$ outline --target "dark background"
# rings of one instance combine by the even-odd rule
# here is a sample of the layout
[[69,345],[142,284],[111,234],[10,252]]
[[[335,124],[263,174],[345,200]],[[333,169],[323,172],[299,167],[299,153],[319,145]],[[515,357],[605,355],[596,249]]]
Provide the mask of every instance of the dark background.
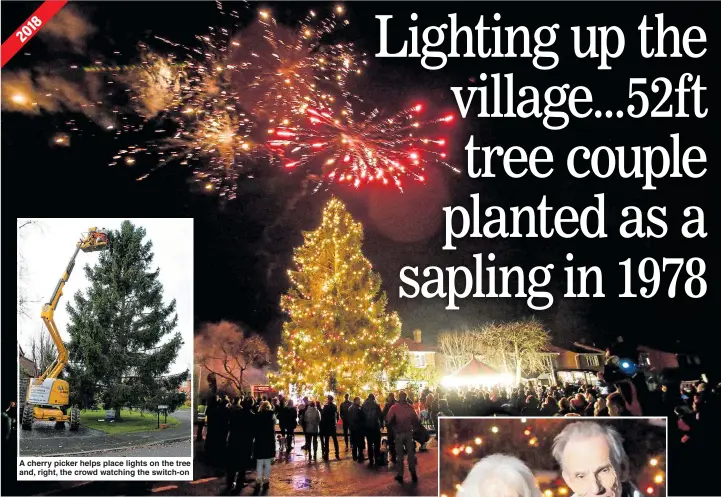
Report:
[[[322,206],[331,193],[339,196],[366,228],[364,252],[382,276],[392,309],[399,311],[407,337],[416,326],[424,330],[424,340],[432,341],[438,332],[495,320],[535,316],[543,320],[560,346],[579,339],[602,346],[619,334],[652,345],[716,354],[719,262],[716,185],[718,181],[718,28],[713,22],[719,5],[708,3],[540,3],[366,2],[345,4],[350,25],[339,38],[353,41],[369,54],[369,69],[354,89],[390,113],[421,99],[438,111],[457,110],[449,86],[464,86],[481,72],[514,72],[517,87],[533,84],[541,93],[550,85],[566,83],[590,87],[596,109],[626,109],[629,77],[666,77],[675,82],[684,71],[702,76],[703,104],[710,110],[706,119],[573,119],[564,131],[549,131],[536,119],[475,119],[473,110],[450,130],[450,162],[463,171],[461,175],[442,169],[429,171],[427,185],[409,185],[403,195],[389,187],[356,190],[341,186],[301,198],[294,212],[275,224],[286,204],[298,191],[303,177],[258,164],[255,179],[240,181],[237,200],[222,205],[215,197],[192,192],[186,183],[191,171],[175,164],[165,167],[143,182],[135,181],[144,166],[107,168],[120,143],[113,136],[79,116],[60,114],[33,117],[7,112],[2,113],[3,205],[7,225],[10,216],[195,217],[195,324],[226,319],[243,323],[277,345],[283,318],[277,302],[288,284],[285,273],[291,262],[292,248],[302,242],[301,232],[317,226]],[[45,65],[62,71],[74,62],[85,66],[97,59],[112,63],[133,63],[136,43],[155,34],[187,43],[210,26],[231,24],[228,17],[219,15],[214,2],[183,3],[179,2],[83,2],[75,5],[98,29],[83,56],[59,52],[36,37],[2,71],[6,72]],[[413,23],[423,27],[447,22],[448,13],[458,13],[463,23],[472,27],[484,13],[487,25],[516,26],[562,25],[553,48],[560,56],[560,65],[552,71],[536,71],[530,59],[450,59],[443,71],[424,70],[419,59],[374,59],[379,43],[379,24],[374,15],[394,14],[390,49],[396,51]],[[470,204],[470,194],[480,192],[484,206],[537,205],[544,194],[550,206],[572,205],[579,210],[594,202],[593,194],[606,193],[607,239],[469,239],[458,242],[458,251],[443,251],[444,227],[442,206]],[[496,266],[519,265],[525,268],[553,263],[555,303],[548,311],[535,312],[526,307],[525,299],[464,299],[458,311],[445,311],[445,300],[398,299],[399,273],[404,265],[473,266],[473,253],[496,253]],[[708,160],[704,179],[657,179],[657,191],[642,191],[641,179],[573,179],[565,170],[565,156],[573,146],[671,146],[670,133],[681,132],[681,147],[703,146]],[[664,257],[705,258],[708,293],[699,300],[683,295],[684,274],[679,278],[677,298],[666,297],[667,275],[654,299],[620,299],[623,272],[620,260]],[[498,167],[495,180],[471,180],[466,175],[464,146],[473,132],[477,145],[549,146],[557,158],[550,179],[507,179]],[[661,12],[680,29],[699,24],[707,32],[706,55],[700,59],[641,59],[637,28],[643,18]],[[578,60],[573,57],[570,25],[618,25],[626,33],[626,49],[621,58],[611,61],[613,71],[597,71],[598,60]],[[621,208],[627,205],[666,206],[669,231],[664,239],[624,240],[617,234]],[[565,253],[573,252],[575,265],[599,265],[603,271],[605,299],[562,299]],[[707,239],[685,240],[680,233],[684,206],[697,205],[705,209]],[[41,3],[2,3],[2,36],[4,41]],[[280,22],[298,21],[311,7],[322,13],[332,5],[295,3],[269,5]],[[66,149],[48,146],[54,132],[67,131],[67,119],[74,117],[84,131]],[[234,4],[244,23],[254,19],[259,5]],[[417,24],[410,21],[411,11],[420,14]],[[503,16],[498,24],[491,18],[496,11]]]

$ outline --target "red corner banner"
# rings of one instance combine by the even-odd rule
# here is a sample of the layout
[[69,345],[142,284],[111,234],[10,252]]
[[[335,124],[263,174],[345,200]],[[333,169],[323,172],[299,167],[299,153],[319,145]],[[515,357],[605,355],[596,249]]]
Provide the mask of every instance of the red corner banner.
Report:
[[66,4],[68,0],[47,0],[11,35],[2,45],[0,51],[0,67],[3,67],[48,21]]

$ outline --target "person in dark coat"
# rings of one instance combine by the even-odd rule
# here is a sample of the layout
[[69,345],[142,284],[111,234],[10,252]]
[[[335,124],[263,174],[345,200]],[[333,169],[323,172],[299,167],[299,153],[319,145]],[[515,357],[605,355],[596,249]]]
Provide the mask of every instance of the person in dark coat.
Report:
[[390,462],[395,464],[396,460],[395,447],[395,440],[392,426],[385,422],[388,413],[391,407],[396,403],[395,394],[394,392],[390,392],[387,397],[382,413],[382,417],[386,428],[387,440],[387,444]]
[[306,443],[309,459],[317,460],[317,452],[318,438],[320,430],[321,416],[319,409],[320,405],[318,403],[311,401],[305,411],[304,420],[304,425],[306,436]]
[[254,431],[255,436],[254,453],[257,462],[256,473],[256,492],[261,491],[261,484],[263,491],[267,491],[269,487],[269,483],[271,468],[271,463],[276,454],[275,450],[276,446],[275,437],[275,419],[272,405],[269,401],[264,401],[260,404],[258,412],[255,416]]
[[360,397],[355,397],[352,405],[349,409],[347,417],[350,430],[352,454],[353,460],[362,463],[364,460],[363,450],[364,452],[364,424],[363,413],[361,406]]
[[374,394],[370,394],[363,404],[361,408],[363,412],[365,437],[367,441],[368,450],[369,466],[376,466],[376,461],[380,460],[380,448],[382,415],[382,411],[375,399]]
[[336,429],[337,422],[339,418],[337,406],[333,403],[334,397],[331,395],[327,395],[327,402],[323,407],[321,413],[321,418],[320,427],[322,451],[324,460],[329,460],[330,446],[329,448],[330,439],[332,438],[334,445],[336,459],[340,460],[338,439]]
[[279,426],[281,431],[281,435],[285,438],[286,448],[286,455],[290,454],[297,424],[297,412],[292,399],[288,399],[286,407],[279,411]]
[[342,423],[344,440],[345,444],[345,451],[348,452],[350,447],[349,440],[349,435],[350,431],[349,426],[347,419],[347,415],[349,410],[353,403],[349,399],[349,394],[345,394],[344,398],[344,402],[340,404],[339,411],[339,415]]
[[253,447],[255,416],[251,410],[253,402],[251,398],[246,398],[242,403],[231,408],[229,418],[229,433],[226,458],[228,464],[226,477],[228,494],[234,490],[238,492],[243,488],[245,481],[245,473],[248,468],[252,453]]
[[204,442],[205,455],[208,461],[210,461],[213,450],[213,443],[215,436],[217,426],[216,421],[216,414],[219,404],[221,398],[217,395],[208,398],[205,416],[206,427],[205,444]]
[[224,397],[216,395],[212,410],[208,413],[207,430],[205,446],[206,450],[206,454],[209,464],[217,468],[222,466],[222,459],[224,455],[228,436],[229,411],[228,400]]
[[543,405],[540,411],[540,416],[554,416],[559,410],[558,402],[556,401],[555,397],[547,396]]

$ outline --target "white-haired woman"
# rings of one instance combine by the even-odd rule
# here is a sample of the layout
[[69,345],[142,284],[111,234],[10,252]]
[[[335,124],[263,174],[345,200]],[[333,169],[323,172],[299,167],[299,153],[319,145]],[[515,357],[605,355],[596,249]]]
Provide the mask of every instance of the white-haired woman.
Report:
[[520,460],[511,456],[499,454],[494,454],[484,458],[475,465],[462,484],[464,497],[540,497],[541,493],[538,487],[534,476],[530,469]]

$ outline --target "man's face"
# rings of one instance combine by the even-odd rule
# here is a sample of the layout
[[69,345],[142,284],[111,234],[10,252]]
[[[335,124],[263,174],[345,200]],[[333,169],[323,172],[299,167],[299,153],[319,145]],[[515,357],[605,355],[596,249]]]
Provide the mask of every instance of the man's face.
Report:
[[578,497],[621,497],[620,482],[616,471],[612,464],[610,456],[610,449],[605,438],[601,436],[570,440],[565,448],[562,456],[563,478]]

